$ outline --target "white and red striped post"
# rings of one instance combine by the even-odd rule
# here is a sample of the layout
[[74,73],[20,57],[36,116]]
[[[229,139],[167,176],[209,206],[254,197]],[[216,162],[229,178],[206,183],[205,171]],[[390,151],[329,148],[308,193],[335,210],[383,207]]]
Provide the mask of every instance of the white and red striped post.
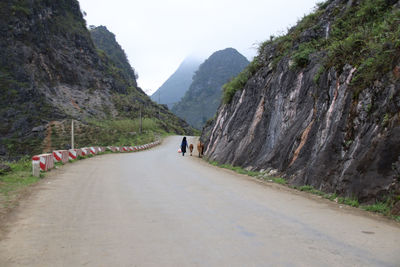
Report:
[[73,149],[70,149],[69,152],[69,160],[76,160],[78,155],[77,156],[77,152]]
[[82,156],[82,150],[80,149],[70,149],[69,152],[69,160],[74,160],[78,158],[78,156]]
[[94,147],[90,147],[89,151],[92,155],[96,155],[97,151],[98,150]]
[[40,154],[42,155],[37,155],[32,157],[33,175],[39,177],[40,175],[40,171],[47,171],[52,168],[54,168],[54,163],[53,154]]
[[81,148],[82,154],[82,156],[88,156],[89,154],[90,153],[88,148]]
[[54,161],[57,162],[67,163],[69,159],[69,154],[68,150],[55,150],[57,151],[53,151],[53,153]]
[[117,150],[117,148],[113,146],[108,146],[107,149],[113,152],[116,152]]

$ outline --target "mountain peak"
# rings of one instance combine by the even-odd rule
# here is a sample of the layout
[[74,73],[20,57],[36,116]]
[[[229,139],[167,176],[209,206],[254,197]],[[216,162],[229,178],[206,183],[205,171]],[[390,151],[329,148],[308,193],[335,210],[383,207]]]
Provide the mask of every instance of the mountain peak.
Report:
[[199,129],[204,125],[206,121],[214,115],[221,101],[221,89],[224,84],[243,70],[248,64],[248,60],[235,49],[231,48],[227,48],[215,52],[201,64],[193,77],[193,81],[182,100],[172,108],[172,112],[184,119],[191,125]]
[[190,57],[185,58],[178,68],[157,91],[152,94],[151,98],[153,101],[160,102],[159,104],[166,104],[170,108],[182,98],[192,82],[192,78],[195,72],[198,68],[201,62],[200,63],[199,59],[193,56],[188,56]]

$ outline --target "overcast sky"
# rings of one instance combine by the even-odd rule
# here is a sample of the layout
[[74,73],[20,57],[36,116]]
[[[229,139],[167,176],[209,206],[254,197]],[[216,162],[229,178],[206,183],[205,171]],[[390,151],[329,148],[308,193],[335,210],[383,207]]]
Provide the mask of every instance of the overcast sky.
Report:
[[241,1],[227,0],[144,0],[140,1],[108,0],[79,0],[82,10],[88,14],[85,18],[88,25],[103,25],[116,35],[116,39],[125,51],[132,66],[139,75],[138,84],[144,91],[150,95],[162,85],[177,68],[184,58],[193,54],[205,59],[214,52],[231,46],[236,49],[250,60],[256,55],[258,44],[268,39],[270,35],[283,34],[301,18],[306,14],[309,14],[320,0],[246,0]]

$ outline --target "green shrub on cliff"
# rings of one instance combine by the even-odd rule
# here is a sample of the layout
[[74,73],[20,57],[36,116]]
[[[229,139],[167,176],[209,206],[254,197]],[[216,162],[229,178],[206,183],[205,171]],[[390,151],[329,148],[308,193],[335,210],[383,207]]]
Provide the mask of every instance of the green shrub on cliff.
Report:
[[326,49],[328,53],[327,67],[334,66],[336,70],[340,71],[346,63],[350,64],[357,68],[352,85],[360,89],[371,85],[376,80],[393,69],[395,61],[400,57],[400,25],[399,21],[400,15],[400,10],[393,10],[391,1],[379,0],[367,0],[362,2],[358,5],[355,5],[333,23],[330,37]]
[[[345,65],[349,64],[356,68],[351,85],[358,90],[370,86],[383,75],[391,71],[400,56],[400,12],[398,8],[394,9],[393,5],[398,1],[392,0],[366,0],[350,6],[339,4],[329,9],[329,5],[332,1],[318,3],[315,12],[303,17],[285,36],[273,37],[261,44],[258,50],[259,54],[256,59],[260,58],[267,46],[272,47],[274,52],[269,60],[273,69],[287,56],[294,61],[293,67],[298,69],[307,67],[310,61],[310,57],[313,53],[320,52],[326,56],[323,62],[322,70],[327,70],[332,67],[340,73]],[[235,93],[243,88],[250,77],[255,73],[246,69],[224,86],[224,103],[230,103]],[[321,31],[319,23],[324,21],[323,17],[328,15],[335,19],[330,24],[328,37],[319,35],[309,35],[309,33]],[[317,83],[323,71],[319,71],[314,80]],[[260,66],[259,62],[253,61],[251,65]],[[303,40],[304,36],[309,36]]]
[[309,43],[305,43],[300,45],[297,51],[293,53],[292,59],[294,60],[296,68],[297,67],[302,68],[307,66],[309,62],[309,57],[312,53],[316,51],[314,47]]
[[229,82],[223,85],[223,101],[226,105],[227,104],[231,102],[233,97],[238,90],[242,90],[245,85],[250,77],[254,75],[262,66],[262,64],[258,57],[255,57],[251,63],[240,73]]

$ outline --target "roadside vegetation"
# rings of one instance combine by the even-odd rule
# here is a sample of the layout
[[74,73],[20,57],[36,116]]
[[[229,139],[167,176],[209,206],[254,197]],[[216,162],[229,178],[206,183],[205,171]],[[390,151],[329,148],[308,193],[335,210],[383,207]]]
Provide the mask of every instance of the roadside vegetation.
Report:
[[[17,206],[20,198],[24,193],[27,188],[35,184],[43,178],[45,177],[46,173],[41,173],[40,177],[32,176],[32,162],[31,157],[25,156],[17,161],[7,162],[0,162],[2,164],[10,167],[11,169],[8,171],[0,171],[0,216],[4,215],[8,211],[12,209]],[[55,169],[65,164],[60,162],[55,162]],[[80,155],[79,159],[69,162],[74,162],[78,160],[92,157],[92,155],[81,157]]]
[[378,213],[393,219],[396,221],[400,222],[400,216],[396,216],[391,214],[391,210],[396,201],[400,201],[400,196],[394,197],[387,197],[386,201],[382,202],[377,202],[371,205],[364,205],[359,203],[358,199],[354,198],[342,197],[339,196],[335,193],[326,193],[314,188],[313,186],[309,185],[298,186],[290,185],[284,178],[272,176],[269,175],[265,172],[252,171],[244,169],[238,166],[233,166],[229,164],[223,164],[205,159],[209,164],[222,168],[228,169],[240,174],[247,175],[266,182],[270,182],[283,185],[296,190],[309,193],[331,201],[333,201],[339,204],[347,205],[353,207],[360,208],[367,211]]
[[[17,206],[19,199],[23,196],[26,189],[40,180],[45,177],[46,173],[42,172],[39,177],[32,176],[32,160],[30,156],[25,156],[16,161],[0,162],[0,165],[11,167],[7,170],[0,167],[0,218],[10,210]],[[152,142],[161,136],[150,131],[152,123],[148,122],[142,125],[149,131],[147,133],[139,134],[134,138],[121,141],[130,145],[124,144],[127,146],[133,146],[147,144]],[[80,156],[75,160],[69,160],[69,164],[83,159],[94,157],[90,154],[85,156]],[[126,127],[130,125],[130,123],[116,122],[121,128],[126,130]],[[62,162],[55,162],[54,165],[56,169],[64,165]],[[114,152],[107,150],[104,152],[100,152],[99,155],[104,154],[109,154]],[[110,123],[111,126],[115,127],[115,123]],[[168,135],[166,132],[164,135]]]
[[156,119],[154,118],[144,118],[141,124],[140,119],[126,119],[116,120],[96,121],[94,120],[90,122],[99,133],[96,135],[94,140],[90,138],[91,135],[82,136],[82,142],[92,142],[101,146],[112,145],[119,146],[140,145],[149,143],[157,139],[157,136],[167,135],[167,132],[160,128]]
[[[140,145],[152,142],[160,137],[177,133],[175,132],[167,132],[163,127],[163,122],[155,118],[143,118],[142,123],[139,118],[131,119],[126,119],[89,120],[85,123],[78,121],[74,121],[74,139],[75,143],[74,147],[105,146],[131,146]],[[39,151],[50,152],[57,149],[64,149],[70,146],[71,140],[71,120],[66,120],[61,122],[54,122],[47,131],[47,135],[42,144],[38,144]]]
[[240,73],[229,82],[223,85],[223,101],[225,104],[230,103],[233,97],[236,92],[237,91],[242,89],[250,78],[251,77],[262,67],[261,62],[258,58],[259,57],[255,57],[251,63]]
[[[258,54],[248,68],[224,86],[223,99],[226,104],[230,103],[236,91],[242,90],[250,77],[262,67],[270,64],[274,70],[280,61],[285,58],[291,59],[291,69],[301,69],[307,67],[313,54],[320,58],[322,65],[314,80],[317,84],[322,73],[330,68],[334,68],[340,74],[345,64],[349,64],[357,69],[351,83],[352,88],[357,92],[373,84],[373,82],[391,71],[400,56],[400,25],[399,21],[400,10],[392,8],[395,1],[379,0],[365,0],[351,6],[342,5],[326,9],[331,1],[320,2],[312,13],[304,17],[283,36],[271,36],[269,40],[261,44],[258,50]],[[334,19],[331,24],[328,38],[320,35],[309,35],[309,32],[319,32],[324,31],[322,23],[327,15]],[[273,53],[272,57],[268,56],[268,63],[260,61],[267,45]],[[304,40],[304,35],[310,36]]]
[[[95,146],[135,146],[150,143],[164,136],[172,134],[164,130],[162,122],[155,118],[143,118],[142,122],[138,118],[134,119],[102,120],[90,120],[85,124],[75,121],[75,148]],[[17,160],[0,162],[1,163],[10,167],[10,171],[0,171],[0,215],[16,206],[25,189],[34,184],[44,177],[45,173],[41,173],[40,177],[32,176],[32,166],[31,155],[27,155]],[[71,120],[65,120],[67,121],[54,123],[47,132],[47,136],[42,144],[38,142],[36,145],[38,154],[42,152],[51,152],[58,149],[64,149],[71,144]],[[92,157],[92,154],[85,157],[79,157],[78,160]],[[59,167],[64,164],[57,162],[54,167]],[[104,153],[112,153],[108,151]]]
[[32,170],[31,159],[28,157],[24,157],[17,161],[13,162],[4,162],[1,163],[10,166],[11,170],[7,172],[0,172],[0,217],[6,211],[13,208],[16,204],[18,199],[24,190],[29,186],[39,181],[43,176],[39,177],[32,176]]

